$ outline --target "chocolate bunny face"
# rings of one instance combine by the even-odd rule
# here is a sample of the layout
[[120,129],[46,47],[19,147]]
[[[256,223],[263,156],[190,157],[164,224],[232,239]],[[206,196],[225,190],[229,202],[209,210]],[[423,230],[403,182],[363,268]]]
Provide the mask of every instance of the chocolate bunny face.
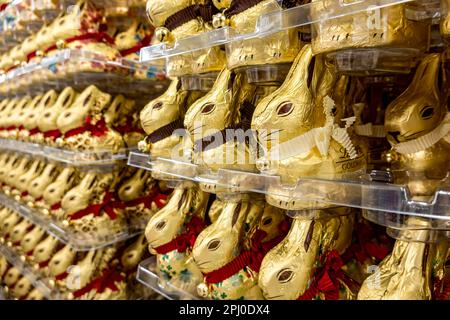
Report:
[[272,135],[276,133],[279,143],[285,142],[312,129],[314,119],[312,115],[314,111],[314,99],[308,84],[309,67],[312,60],[312,52],[310,46],[305,46],[296,59],[285,81],[280,88],[270,95],[262,99],[256,108],[253,117],[252,128],[262,133],[257,136],[263,146],[270,146]]
[[27,277],[21,277],[23,278],[19,279],[12,290],[12,295],[18,298],[24,298],[30,291],[33,287],[32,288],[32,284],[30,281]]
[[44,163],[40,160],[34,160],[28,170],[23,174],[19,176],[18,175],[18,180],[15,185],[18,190],[22,192],[26,192],[27,187],[30,185],[31,181],[38,177],[41,174],[44,167]]
[[134,243],[125,249],[121,257],[121,263],[125,270],[134,270],[142,259],[147,249],[146,243],[147,245],[146,239],[144,233],[138,237]]
[[71,10],[66,12],[57,18],[52,24],[50,28],[51,32],[50,34],[54,44],[59,40],[63,40],[80,34],[91,32],[98,32],[102,16],[101,11],[97,9],[91,1],[85,0],[81,0],[71,7]]
[[51,259],[49,263],[49,273],[55,277],[59,275],[63,274],[68,271],[68,268],[74,263],[76,256],[76,252],[68,245],[66,245],[54,255]]
[[57,120],[60,114],[71,106],[75,100],[78,94],[73,88],[67,87],[60,93],[54,104],[50,105],[46,107],[42,116],[37,121],[39,129],[43,132],[45,132],[58,129]]
[[[36,95],[30,102],[27,106],[27,107],[23,112],[20,120],[24,128],[28,130],[34,129],[34,127],[33,127],[35,123],[34,119],[34,115],[32,118],[31,116],[34,112],[34,111],[38,106],[44,96],[45,95]],[[23,135],[23,138],[26,138],[26,135]]]
[[61,199],[61,205],[64,211],[69,215],[85,208],[90,204],[96,193],[93,191],[101,187],[106,187],[102,184],[100,187],[102,177],[96,173],[87,173],[83,178],[79,184],[67,192],[65,196]]
[[120,186],[118,191],[118,195],[121,200],[125,202],[131,201],[141,196],[147,191],[151,189],[151,185],[155,182],[151,177],[151,172],[144,170],[138,169],[133,175],[133,176],[123,182]]
[[239,250],[242,246],[243,240],[245,235],[244,228],[248,214],[252,211],[258,211],[261,215],[263,208],[262,202],[254,202],[241,201],[237,202],[227,202],[216,222],[208,227],[200,233],[195,243],[193,250],[193,256],[196,263],[204,274],[216,270],[230,262],[238,254]]
[[186,111],[186,105],[189,93],[181,88],[181,81],[178,79],[174,79],[169,86],[165,93],[145,106],[140,113],[141,126],[148,136],[146,139],[145,149],[150,152],[156,157],[170,157],[171,149],[181,142],[181,138],[172,135],[175,130],[183,127],[182,120]]
[[101,115],[102,111],[107,107],[111,99],[110,95],[102,92],[96,87],[92,85],[85,89],[75,100],[71,107],[61,113],[57,120],[57,125],[61,132],[65,133],[70,130],[83,126],[86,122],[86,118],[89,116],[93,117],[96,115]]
[[70,190],[77,181],[78,177],[77,173],[73,167],[65,167],[57,177],[54,182],[50,183],[45,189],[43,193],[43,197],[46,203],[51,206],[56,204],[60,202],[69,189]]
[[58,177],[59,173],[59,168],[54,164],[49,162],[43,169],[41,174],[33,180],[32,180],[27,188],[28,193],[35,199],[42,197],[45,191],[49,184],[50,184]]
[[139,49],[135,52],[129,52],[125,51],[134,47],[140,44],[145,45],[149,45],[153,34],[154,29],[141,20],[136,18],[131,24],[129,28],[125,31],[120,33],[115,37],[115,41],[116,47],[124,56],[123,52],[127,53],[124,57],[128,59],[139,60]]
[[439,54],[430,54],[424,58],[418,68],[411,84],[405,92],[389,105],[385,115],[385,129],[388,141],[393,145],[417,138],[428,133],[437,127],[441,123],[447,112],[445,106],[441,103],[438,80],[441,59]]
[[35,108],[31,108],[28,114],[28,119],[24,125],[28,130],[34,129],[38,127],[39,120],[48,108],[55,104],[56,100],[57,100],[58,94],[55,90],[51,90],[44,94],[44,95],[37,105],[36,104]]

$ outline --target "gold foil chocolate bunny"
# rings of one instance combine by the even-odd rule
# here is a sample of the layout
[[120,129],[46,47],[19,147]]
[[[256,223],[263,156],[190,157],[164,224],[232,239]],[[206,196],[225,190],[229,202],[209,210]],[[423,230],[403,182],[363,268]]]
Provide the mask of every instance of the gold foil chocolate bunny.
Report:
[[[293,28],[288,30],[275,33],[267,36],[250,39],[232,41],[231,43],[226,45],[227,49],[227,64],[229,69],[233,70],[236,68],[250,66],[264,66],[268,64],[281,64],[290,63],[293,61],[301,47],[301,42],[298,29]],[[214,17],[215,26],[229,25],[233,29],[242,34],[255,32],[258,19],[262,15],[268,13],[282,10],[282,6],[279,1],[273,0],[233,0],[225,10],[223,14],[220,14]],[[219,7],[223,7],[221,3]]]
[[[147,15],[155,29],[155,38],[161,42],[168,42],[170,46],[177,41],[211,30],[207,23],[212,20],[213,8],[211,0],[175,0],[169,1],[158,0],[156,1],[147,1]],[[225,60],[225,52],[219,46],[177,56],[169,57],[167,65],[167,74],[172,77],[194,74],[217,72],[223,67]]]
[[61,201],[61,207],[65,213],[65,217],[68,221],[69,226],[76,232],[81,233],[87,233],[94,237],[101,235],[109,235],[121,231],[125,223],[125,218],[123,212],[123,207],[121,203],[116,201],[114,195],[115,189],[123,176],[117,172],[105,173],[88,172],[82,179],[79,184],[67,192]]
[[118,197],[124,203],[126,216],[131,220],[141,220],[143,217],[147,224],[149,218],[159,210],[166,204],[168,196],[166,194],[162,193],[157,181],[152,179],[150,171],[139,169],[130,178],[123,181],[118,190]]
[[124,58],[132,60],[139,61],[139,57],[140,49],[150,45],[153,35],[154,29],[147,24],[143,21],[139,19],[135,19],[129,26],[127,30],[118,34],[115,38],[115,43],[116,47]]
[[255,88],[244,82],[243,77],[237,76],[225,68],[219,75],[212,89],[203,97],[199,99],[189,108],[184,121],[186,127],[190,134],[194,144],[194,154],[193,159],[195,163],[202,165],[211,170],[216,171],[221,168],[236,169],[247,171],[252,171],[256,168],[251,160],[249,147],[244,138],[235,140],[238,134],[245,135],[249,133],[244,131],[248,129],[254,107],[251,102]]
[[[411,84],[399,97],[390,104],[386,111],[385,120],[385,129],[388,140],[392,146],[392,169],[406,172],[408,177],[406,181],[399,180],[394,182],[404,183],[408,186],[413,200],[427,201],[433,197],[437,189],[445,184],[448,173],[448,153],[449,145],[446,139],[450,128],[448,124],[448,112],[444,96],[440,91],[439,75],[442,61],[440,54],[429,54],[423,58],[417,69]],[[358,295],[358,299],[432,299],[433,276],[443,274],[444,260],[437,258],[447,251],[448,247],[429,243],[431,225],[429,221],[418,217],[408,217],[405,223],[404,230],[399,231],[400,237],[410,241],[397,240],[392,253],[381,262],[376,273],[366,279]],[[372,285],[377,282],[377,286]]]
[[302,300],[324,299],[328,300],[349,299],[355,299],[355,284],[344,272],[342,268],[344,264],[341,257],[350,244],[352,235],[353,217],[351,210],[345,208],[340,210],[344,215],[334,217],[325,212],[317,211],[317,217],[312,219],[300,217],[294,220],[288,235],[266,255],[262,263],[259,275],[259,284],[266,299],[293,300],[297,299]]
[[159,272],[163,278],[162,285],[166,280],[177,287],[194,295],[196,294],[196,285],[202,281],[202,274],[191,258],[191,251],[197,236],[205,227],[204,218],[208,200],[208,196],[197,187],[184,184],[176,188],[165,207],[158,212],[151,218],[146,227],[145,234],[149,244],[149,251],[157,255],[157,263]]
[[431,196],[448,173],[448,156],[449,144],[446,137],[449,130],[447,110],[440,91],[439,75],[441,64],[441,56],[437,54],[431,54],[426,56],[418,67],[411,85],[395,100],[387,108],[385,118],[385,128],[387,139],[393,147],[393,151],[397,154],[398,161],[393,163],[393,168],[397,170],[405,170],[410,172],[408,186],[414,197]]
[[[357,13],[347,15],[334,19],[327,19],[324,8],[335,6],[337,13],[341,10],[340,6],[358,5],[352,1],[336,4],[332,1],[313,0],[313,2],[323,2],[311,7],[311,18],[321,22],[312,24],[312,46],[314,54],[337,52],[330,55],[337,56],[337,60],[342,59],[371,59],[370,66],[375,65],[375,69],[361,70],[369,72],[374,72],[390,70],[394,72],[402,72],[406,69],[411,69],[415,63],[415,58],[428,49],[430,33],[430,21],[421,19],[420,15],[424,13],[424,9],[419,2],[392,5],[377,9],[362,10]],[[343,52],[342,58],[338,57]],[[346,64],[352,64],[351,60]]]
[[54,182],[50,183],[44,190],[42,195],[43,199],[36,201],[36,205],[43,214],[47,215],[51,215],[57,218],[62,218],[64,212],[61,208],[61,201],[67,192],[71,189],[78,183],[79,175],[73,167],[64,167],[61,171],[57,177]]
[[26,201],[28,206],[33,207],[35,206],[35,202],[43,200],[43,195],[45,190],[48,186],[50,184],[57,178],[60,172],[56,164],[52,163],[48,163],[42,170],[41,174],[37,177],[31,181],[26,189],[27,194],[23,196],[23,200]]
[[96,87],[92,85],[87,88],[79,95],[70,108],[62,112],[58,118],[57,123],[58,127],[63,135],[63,137],[56,139],[57,146],[78,150],[96,150],[100,151],[104,150],[117,151],[124,146],[124,142],[121,136],[111,128],[110,123],[107,123],[104,114],[110,105],[111,97],[110,95],[101,91]]
[[[320,58],[316,58],[314,73],[310,84],[310,75],[309,68],[312,61],[312,51],[310,45],[305,45],[294,62],[292,67],[283,85],[274,92],[261,100],[254,113],[252,123],[252,128],[257,131],[259,144],[263,147],[262,154],[257,161],[257,166],[260,171],[280,175],[283,183],[295,185],[300,178],[309,177],[336,179],[350,173],[364,170],[366,164],[361,148],[356,148],[353,137],[347,131],[355,119],[351,118],[344,119],[344,106],[332,100],[334,86],[336,78],[333,68]],[[282,195],[282,186],[270,186],[267,201],[271,204],[282,208],[296,210],[310,207],[307,198],[300,200],[288,199]],[[339,190],[328,190],[324,193],[337,192],[343,192]],[[340,122],[344,123],[345,127],[340,127]]]
[[280,210],[265,204],[264,201],[250,198],[245,200],[229,201],[225,203],[216,221],[199,234],[193,250],[193,257],[195,262],[204,275],[204,282],[198,286],[199,295],[205,298],[224,300],[244,299],[251,300],[257,300],[262,299],[262,293],[257,283],[257,274],[264,255],[284,237],[281,225],[284,221],[284,213]]
[[53,145],[56,139],[60,137],[61,133],[57,125],[57,120],[59,116],[64,110],[69,108],[75,100],[78,94],[73,88],[67,87],[60,93],[55,103],[45,108],[43,115],[37,120],[38,129],[41,131],[43,137],[46,144]]

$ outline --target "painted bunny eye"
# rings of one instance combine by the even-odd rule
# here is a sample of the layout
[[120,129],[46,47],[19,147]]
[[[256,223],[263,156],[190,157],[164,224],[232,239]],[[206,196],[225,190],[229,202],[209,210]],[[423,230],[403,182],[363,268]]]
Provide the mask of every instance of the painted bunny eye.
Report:
[[220,240],[214,239],[215,240],[211,240],[208,244],[208,250],[213,251],[217,250],[220,246],[221,242]]
[[86,106],[91,98],[92,97],[92,93],[91,93],[84,99],[83,106]]
[[201,111],[202,114],[208,114],[212,112],[215,108],[215,104],[208,104],[204,106],[203,107]]
[[430,106],[427,106],[423,108],[420,114],[422,119],[427,120],[433,117],[434,113],[434,108]]
[[63,105],[66,105],[68,103],[71,96],[69,94],[67,97],[66,95],[65,101],[64,99]]
[[269,218],[264,219],[263,221],[263,225],[266,226],[272,223],[272,218],[269,217]]
[[156,224],[155,228],[158,230],[162,230],[166,225],[166,222],[164,221],[160,221],[160,222]]
[[285,103],[284,103],[278,107],[277,112],[278,116],[279,116],[283,117],[288,115],[293,111],[294,107],[294,106],[292,103],[288,102]]
[[158,110],[162,108],[163,106],[163,102],[159,102],[157,103],[153,106],[153,110]]
[[283,269],[278,273],[277,278],[280,283],[284,283],[289,282],[292,278],[294,274],[295,273],[291,270],[287,269]]

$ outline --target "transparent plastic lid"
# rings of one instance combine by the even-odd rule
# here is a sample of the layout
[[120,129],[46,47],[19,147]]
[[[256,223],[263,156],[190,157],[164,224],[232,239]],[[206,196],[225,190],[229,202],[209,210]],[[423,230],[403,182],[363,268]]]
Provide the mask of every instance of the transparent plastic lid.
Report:
[[145,260],[139,264],[137,275],[137,280],[141,283],[154,291],[158,293],[167,299],[172,300],[200,300],[199,297],[193,295],[183,290],[178,288],[172,284],[168,281],[159,276],[159,271],[158,273],[157,266],[156,257],[152,257],[146,260]]
[[73,49],[63,49],[51,56],[43,58],[39,63],[29,63],[25,66],[14,69],[9,72],[0,79],[0,96],[13,96],[35,92],[41,92],[51,89],[61,90],[68,86],[81,90],[90,85],[95,85],[104,91],[114,94],[124,94],[131,98],[147,99],[149,100],[162,94],[167,87],[169,82],[165,75],[164,66],[157,62],[153,63],[141,63],[125,59],[120,59],[116,61],[112,61],[106,57],[92,51]]
[[301,204],[305,207],[304,211],[296,209],[289,214],[293,216],[309,215],[308,210],[342,206],[351,207],[368,210],[375,212],[405,216],[400,218],[397,227],[401,229],[410,229],[411,225],[406,224],[408,217],[416,217],[431,221],[428,229],[450,230],[450,189],[443,187],[426,201],[413,199],[407,185],[401,185],[372,181],[371,174],[361,173],[349,174],[337,180],[330,180],[312,177],[299,179],[295,184],[285,184],[280,176],[257,173],[223,169],[213,172],[187,161],[161,158],[153,159],[148,155],[131,152],[127,164],[157,173],[162,177],[166,176],[172,179],[180,179],[212,186],[224,193],[257,193],[266,195],[266,199],[270,204],[282,207],[287,210],[291,210]]
[[87,151],[75,151],[56,148],[34,143],[25,142],[14,140],[0,139],[0,149],[15,152],[26,154],[39,157],[77,167],[88,167],[92,168],[99,167],[110,167],[119,161],[126,160],[128,152],[135,149],[123,149],[116,152],[109,150]]
[[[217,29],[194,36],[182,39],[177,41],[173,44],[163,43],[141,49],[141,61],[149,61],[181,55],[213,47],[227,44],[233,42],[262,38],[290,29],[308,26],[312,24],[344,17],[366,11],[374,10],[409,2],[415,2],[412,0],[342,0],[336,1],[322,0],[284,10],[280,7],[276,10],[272,8],[271,11],[260,16],[257,21],[253,32],[247,33],[242,33],[230,27],[226,27]],[[434,9],[429,11],[424,10],[420,16],[421,19],[436,15],[439,10],[439,5],[436,6],[437,0],[429,0],[426,4],[432,4]],[[314,15],[310,14],[314,11]]]
[[13,210],[23,217],[44,230],[49,234],[53,236],[65,244],[70,245],[75,251],[85,251],[103,248],[131,238],[141,233],[145,227],[147,222],[144,218],[131,221],[125,226],[121,226],[116,228],[112,228],[108,225],[108,229],[99,226],[99,229],[105,229],[107,232],[92,231],[88,232],[77,232],[63,223],[43,214],[37,210],[29,207],[5,195],[0,193],[0,204],[1,204]]
[[19,270],[19,272],[29,280],[33,287],[39,290],[45,298],[51,300],[55,299],[56,300],[60,299],[60,295],[59,291],[51,286],[47,279],[40,274],[29,264],[16,252],[11,248],[4,244],[0,244],[0,255],[4,256],[9,263],[14,267]]

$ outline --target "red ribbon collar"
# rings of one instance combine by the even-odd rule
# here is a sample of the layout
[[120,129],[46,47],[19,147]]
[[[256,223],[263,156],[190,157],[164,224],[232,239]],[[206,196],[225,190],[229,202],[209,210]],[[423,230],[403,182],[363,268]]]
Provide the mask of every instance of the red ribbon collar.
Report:
[[267,232],[260,230],[256,231],[252,238],[252,245],[250,250],[242,252],[241,254],[224,266],[211,272],[204,274],[204,279],[206,284],[210,284],[219,283],[229,278],[241,270],[247,267],[256,272],[259,272],[262,261],[268,252],[279,243],[280,243],[288,232],[289,228],[289,224],[286,220],[280,223],[279,229],[281,234],[271,240],[264,242],[263,241],[267,236]]
[[85,120],[86,124],[80,127],[73,129],[70,130],[64,134],[64,137],[67,138],[80,134],[87,131],[91,133],[92,133],[93,136],[99,137],[105,135],[108,130],[106,123],[104,119],[99,120],[96,124],[92,124],[92,119],[88,116]]
[[119,126],[115,126],[114,129],[115,130],[122,135],[124,135],[127,133],[135,132],[145,134],[145,132],[142,128],[138,128],[133,126],[133,119],[130,117],[128,117],[126,123],[126,124]]
[[103,211],[113,220],[117,218],[117,213],[116,215],[115,209],[124,209],[125,205],[121,202],[117,201],[114,201],[114,195],[110,192],[106,192],[102,202],[98,204],[90,205],[86,208],[79,211],[75,213],[70,216],[70,220],[77,220],[82,218],[87,215],[92,214],[96,217],[100,216],[100,213]]
[[73,294],[76,299],[93,290],[97,293],[103,293],[107,288],[115,292],[119,290],[115,283],[123,281],[124,277],[118,273],[113,269],[107,270],[99,277],[90,282],[87,286],[76,291]]
[[144,47],[149,45],[151,41],[152,37],[150,36],[146,36],[145,38],[141,40],[138,44],[128,49],[122,50],[121,49],[120,53],[122,56],[126,56],[137,52],[141,50]]
[[60,137],[61,137],[62,133],[57,129],[53,130],[51,130],[44,132],[43,131],[44,137],[45,138],[52,138],[54,140]]
[[338,280],[346,277],[341,269],[344,265],[344,264],[339,254],[336,250],[333,250],[328,253],[325,258],[325,262],[321,272],[313,281],[307,290],[296,300],[311,300],[315,298],[319,293],[323,293],[326,300],[339,300],[339,285]]
[[153,249],[159,254],[165,254],[172,251],[176,250],[181,253],[182,252],[186,252],[188,248],[192,248],[194,245],[198,235],[205,228],[205,224],[203,220],[197,216],[193,216],[190,221],[186,226],[186,231],[168,243]]
[[137,206],[141,204],[144,204],[145,208],[150,209],[151,209],[151,205],[154,201],[158,208],[162,208],[165,204],[164,205],[163,200],[166,200],[168,196],[164,194],[158,193],[158,192],[157,188],[153,188],[149,194],[145,196],[126,202],[125,203],[126,207],[133,207]]
[[[110,44],[114,44],[115,43],[114,39],[104,32],[90,32],[88,33],[82,34],[77,36],[71,37],[64,39],[65,44],[70,43],[77,41],[90,40],[95,40],[98,42],[106,42]],[[44,53],[47,53],[53,50],[57,49],[56,43],[45,50]]]

